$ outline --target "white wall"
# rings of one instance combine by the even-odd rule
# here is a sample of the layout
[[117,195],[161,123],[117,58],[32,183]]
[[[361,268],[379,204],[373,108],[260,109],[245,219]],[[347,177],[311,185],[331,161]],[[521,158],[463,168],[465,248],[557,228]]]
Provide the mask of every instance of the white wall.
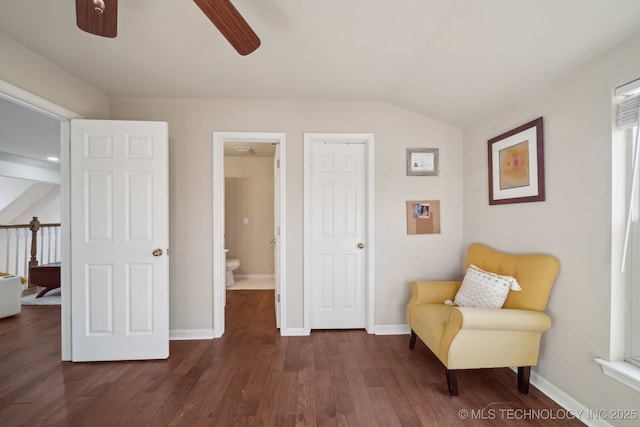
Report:
[[[591,409],[624,408],[637,409],[640,396],[634,391],[603,375],[594,357],[609,357],[611,272],[611,101],[614,87],[640,77],[640,34],[618,47],[590,61],[548,89],[503,111],[466,130],[464,136],[464,242],[482,241],[501,249],[512,251],[540,251],[552,253],[561,259],[561,273],[552,292],[548,310],[553,322],[552,328],[544,335],[537,373]],[[546,178],[546,202],[492,206],[488,206],[487,140],[540,116],[544,116],[544,139]]]
[[[370,102],[319,102],[188,99],[113,98],[111,105],[112,119],[161,120],[169,122],[170,143],[171,291],[171,329],[204,329],[212,327],[212,237],[211,221],[212,213],[212,131],[260,131],[287,132],[287,237],[286,248],[288,285],[287,292],[289,328],[301,328],[303,321],[302,305],[303,255],[303,132],[375,132],[376,165],[376,325],[404,325],[404,309],[409,297],[408,282],[421,277],[449,278],[459,273],[459,263],[450,261],[460,258],[462,234],[462,133],[458,129],[387,104]],[[442,235],[406,236],[405,201],[414,199],[440,199],[442,204]],[[405,172],[405,151],[406,147],[435,147],[440,149],[440,177],[406,177]]]
[[226,257],[240,259],[240,267],[234,272],[237,276],[245,274],[260,274],[273,275],[275,271],[275,263],[274,246],[271,242],[275,235],[274,226],[274,157],[240,156],[225,156],[225,248],[229,250]]
[[0,32],[0,50],[1,54],[0,67],[0,79],[80,115],[86,118],[99,119],[109,119],[109,98],[104,94],[18,43],[4,34]]
[[23,192],[5,208],[0,210],[0,224],[14,225],[19,224],[27,224],[35,215],[41,223],[61,223],[61,185],[37,182],[31,182],[24,180],[32,185]]
[[[28,190],[34,183],[33,181],[9,177],[0,175],[0,213],[5,208],[24,192]],[[6,220],[0,223],[7,224]]]
[[61,190],[59,185],[55,185],[38,199],[35,203],[27,208],[10,223],[17,223],[19,219],[30,221],[33,216],[37,216],[41,223],[61,223]]

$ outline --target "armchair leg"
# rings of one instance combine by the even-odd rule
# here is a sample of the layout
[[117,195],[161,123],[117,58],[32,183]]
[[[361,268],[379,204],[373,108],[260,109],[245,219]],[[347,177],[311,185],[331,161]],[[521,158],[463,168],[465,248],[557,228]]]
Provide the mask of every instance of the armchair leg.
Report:
[[526,394],[528,393],[529,389],[530,378],[530,374],[531,366],[523,366],[518,368],[518,389],[521,393]]
[[412,349],[415,347],[417,336],[413,330],[411,330],[411,332],[409,344],[409,348]]
[[447,368],[446,373],[448,388],[451,396],[454,397],[459,395],[458,391],[457,378],[457,371],[453,370],[448,370]]

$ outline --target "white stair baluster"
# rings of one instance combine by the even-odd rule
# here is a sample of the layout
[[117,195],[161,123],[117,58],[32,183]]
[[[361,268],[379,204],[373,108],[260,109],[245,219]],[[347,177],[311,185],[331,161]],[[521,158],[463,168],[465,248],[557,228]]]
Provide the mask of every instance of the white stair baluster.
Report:
[[15,259],[15,266],[14,270],[18,275],[19,257],[19,242],[20,244],[19,238],[18,229],[14,229],[14,235],[16,244]]
[[57,249],[58,233],[59,229],[58,227],[54,227],[53,232],[54,236],[53,240],[54,258],[54,262],[58,262],[58,257],[57,253],[58,253]]
[[10,258],[10,229],[6,229],[4,230],[5,238],[5,251],[6,249],[5,258],[5,263],[4,265],[7,273],[9,272]]
[[28,244],[29,230],[25,228],[23,231],[24,251],[23,266],[22,273],[22,277],[27,277],[28,265]]

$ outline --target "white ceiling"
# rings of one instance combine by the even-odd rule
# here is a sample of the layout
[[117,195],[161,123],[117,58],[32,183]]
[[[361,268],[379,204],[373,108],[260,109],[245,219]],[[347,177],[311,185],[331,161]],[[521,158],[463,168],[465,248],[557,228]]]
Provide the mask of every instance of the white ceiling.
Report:
[[564,73],[640,30],[640,0],[232,0],[262,40],[261,48],[244,58],[236,53],[192,1],[120,0],[117,39],[105,39],[82,32],[75,25],[74,0],[2,0],[0,7],[0,31],[110,96],[214,97],[385,101],[463,128],[541,88]]
[[[224,157],[275,157],[275,147],[273,144],[265,142],[243,141],[236,141],[232,142],[224,142]],[[248,147],[249,151],[245,151]]]
[[25,159],[21,160],[14,157],[7,159],[4,153],[46,161],[48,157],[60,157],[60,122],[30,109],[0,98],[0,160],[7,160],[22,163],[29,162]]

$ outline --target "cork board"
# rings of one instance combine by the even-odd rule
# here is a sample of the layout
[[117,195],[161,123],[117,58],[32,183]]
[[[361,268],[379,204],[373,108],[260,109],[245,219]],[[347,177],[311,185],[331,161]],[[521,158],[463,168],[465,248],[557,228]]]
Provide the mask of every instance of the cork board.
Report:
[[407,221],[407,234],[440,234],[441,230],[440,225],[440,200],[422,200],[418,201],[406,201]]

